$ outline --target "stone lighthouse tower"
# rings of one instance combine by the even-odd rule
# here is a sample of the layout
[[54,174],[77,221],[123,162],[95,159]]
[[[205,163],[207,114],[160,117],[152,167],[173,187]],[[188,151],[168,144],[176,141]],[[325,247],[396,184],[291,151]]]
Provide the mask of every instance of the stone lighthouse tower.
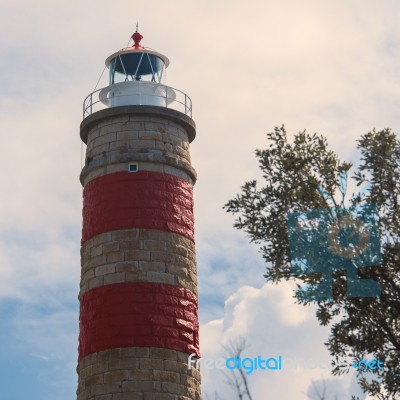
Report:
[[192,110],[191,101],[183,92],[165,85],[165,70],[170,63],[167,57],[140,44],[142,37],[137,30],[132,36],[134,44],[111,55],[105,62],[109,72],[109,85],[90,94],[84,102],[84,118],[80,127],[80,137],[87,146],[85,162],[80,177],[83,188],[83,221],[81,254],[80,321],[77,400],[201,400],[199,371],[192,366],[188,367],[188,356],[194,354],[199,357],[197,299],[197,283],[194,236],[193,198],[192,190],[197,176],[190,162],[189,144],[195,137],[195,124],[191,117]]

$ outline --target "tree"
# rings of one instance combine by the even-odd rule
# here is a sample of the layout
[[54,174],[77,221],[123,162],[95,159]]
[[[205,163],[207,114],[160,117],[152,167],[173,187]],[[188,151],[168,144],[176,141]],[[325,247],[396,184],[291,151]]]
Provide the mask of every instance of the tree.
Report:
[[[255,150],[264,179],[261,187],[255,180],[244,183],[241,192],[224,206],[227,211],[238,215],[233,226],[246,232],[252,242],[261,244],[261,252],[267,264],[265,279],[274,283],[284,280],[296,279],[298,289],[294,295],[297,302],[306,306],[312,299],[317,305],[316,317],[321,325],[330,325],[330,334],[326,344],[332,358],[334,375],[345,373],[362,360],[381,360],[385,369],[375,369],[373,375],[361,368],[358,372],[359,382],[364,391],[378,399],[396,398],[400,393],[400,245],[399,241],[400,223],[400,143],[390,129],[369,132],[359,138],[357,146],[362,156],[350,179],[352,163],[340,161],[337,155],[328,148],[327,140],[323,136],[302,131],[295,135],[292,143],[288,142],[286,131],[283,125],[266,135],[270,142],[268,149]],[[365,211],[370,205],[375,209],[378,237],[379,266],[372,267],[361,264],[365,259],[356,245],[372,239],[356,225],[350,226],[350,231],[343,236],[344,223],[360,207]],[[290,225],[289,220],[294,215],[307,215],[315,210],[326,217],[318,219],[324,235],[331,237],[334,230],[337,237],[336,242],[330,242],[331,251],[335,243],[353,252],[349,254],[338,253],[327,258],[326,241],[321,241],[320,228],[303,229],[302,239],[295,248],[289,238],[289,234],[298,234],[297,225]],[[355,293],[348,295],[349,288],[356,287],[359,282],[364,282],[368,289],[373,288],[373,281],[381,291],[369,297]],[[359,194],[348,195],[347,188],[352,181],[362,190]],[[321,289],[332,287],[331,296],[316,296]],[[343,237],[353,238],[355,242],[342,243]],[[326,244],[314,247],[310,246],[311,241]],[[365,224],[374,223],[373,219],[364,218]],[[314,264],[316,259],[321,260],[316,269]],[[338,262],[340,255],[345,263]]]
[[[253,400],[247,376],[242,369],[235,369],[228,373],[224,373],[227,383],[233,391],[237,400]],[[239,337],[234,340],[232,340],[225,346],[226,358],[236,357],[241,358],[243,351],[247,348],[246,341],[243,337]],[[215,397],[214,400],[224,400],[219,394],[215,393]],[[232,398],[231,394],[229,398]]]
[[[311,400],[328,400],[327,397],[327,387],[325,379],[322,383],[322,388],[318,387],[315,382],[312,382],[312,390],[314,392],[306,396]],[[335,394],[335,397],[331,400],[338,400],[337,396]]]
[[[231,387],[234,391],[237,396],[238,400],[254,400],[251,394],[247,376],[242,369],[234,369],[231,374],[226,374],[227,382]],[[241,358],[243,352],[247,347],[245,339],[239,336],[235,341],[231,341],[225,348],[227,358],[232,357],[236,357]]]

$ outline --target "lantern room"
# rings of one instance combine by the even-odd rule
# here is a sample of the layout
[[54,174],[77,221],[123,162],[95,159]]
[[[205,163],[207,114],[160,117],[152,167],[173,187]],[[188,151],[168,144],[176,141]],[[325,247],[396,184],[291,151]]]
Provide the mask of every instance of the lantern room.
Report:
[[143,47],[139,42],[144,38],[137,30],[132,36],[134,43],[132,47],[120,50],[107,58],[106,62],[106,66],[109,70],[109,84],[111,85],[122,82],[133,81],[142,81],[162,83],[165,76],[165,69],[169,66],[169,61],[167,57],[157,52],[152,49]]
[[142,36],[137,29],[131,37],[134,43],[131,47],[124,48],[110,55],[105,62],[105,66],[109,71],[108,86],[98,89],[88,95],[83,103],[83,114],[84,118],[95,112],[105,108],[135,105],[153,106],[171,108],[192,117],[192,104],[190,99],[186,94],[179,90],[165,85],[166,69],[169,65],[169,59],[165,56],[150,48],[141,45]]

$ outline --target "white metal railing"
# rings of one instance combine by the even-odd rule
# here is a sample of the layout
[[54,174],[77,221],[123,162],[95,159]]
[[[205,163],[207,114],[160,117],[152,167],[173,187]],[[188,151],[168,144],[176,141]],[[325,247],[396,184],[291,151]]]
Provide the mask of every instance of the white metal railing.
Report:
[[85,99],[83,105],[83,118],[88,116],[97,111],[107,108],[129,105],[152,105],[164,107],[176,110],[192,117],[192,103],[190,98],[186,94],[179,90],[165,85],[152,82],[134,82],[130,81],[115,84],[97,90],[89,94]]

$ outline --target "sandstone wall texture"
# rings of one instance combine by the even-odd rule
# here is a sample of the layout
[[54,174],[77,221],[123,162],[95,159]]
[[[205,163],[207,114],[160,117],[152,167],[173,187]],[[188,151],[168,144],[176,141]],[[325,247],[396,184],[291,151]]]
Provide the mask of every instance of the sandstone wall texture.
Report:
[[85,162],[80,178],[83,188],[83,220],[81,253],[80,322],[77,400],[201,400],[200,373],[196,368],[188,366],[188,356],[193,353],[199,358],[197,287],[197,278],[194,235],[193,190],[196,174],[190,162],[189,144],[195,136],[195,125],[191,119],[176,111],[150,106],[125,106],[99,111],[86,118],[81,125],[81,138],[87,145]]

